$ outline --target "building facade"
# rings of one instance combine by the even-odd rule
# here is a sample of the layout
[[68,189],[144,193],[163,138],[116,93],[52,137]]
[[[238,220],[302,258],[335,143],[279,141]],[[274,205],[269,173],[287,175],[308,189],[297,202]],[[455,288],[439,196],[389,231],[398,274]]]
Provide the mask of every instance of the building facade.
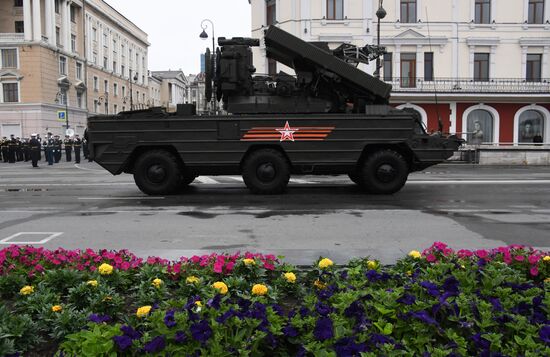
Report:
[[14,133],[18,136],[27,137],[33,132],[42,133],[48,130],[56,134],[63,135],[67,125],[82,135],[88,114],[110,114],[128,109],[140,103],[146,103],[148,99],[147,53],[148,49],[147,34],[102,0],[10,0],[0,2],[0,134],[4,136]]
[[[343,43],[352,43],[359,46],[377,43],[377,11],[381,3],[387,14],[380,24],[380,43],[388,52],[381,61],[380,77],[393,86],[391,103],[399,108],[410,107],[419,112],[429,131],[437,130],[440,117],[445,132],[457,133],[473,144],[498,145],[519,145],[550,141],[550,0],[511,0],[504,3],[494,0],[346,0],[252,0],[252,37],[261,38],[267,25],[274,24],[307,41],[325,41],[331,48]],[[273,74],[280,70],[292,73],[289,69],[266,58],[264,45],[255,49],[255,65],[258,73]],[[359,67],[371,74],[376,72],[375,63]]]
[[177,104],[182,104],[186,103],[188,88],[188,80],[184,73],[180,70],[174,71],[171,70],[167,71],[152,71],[151,75],[161,82],[160,87],[160,106],[164,107],[168,111],[172,112],[177,110]]

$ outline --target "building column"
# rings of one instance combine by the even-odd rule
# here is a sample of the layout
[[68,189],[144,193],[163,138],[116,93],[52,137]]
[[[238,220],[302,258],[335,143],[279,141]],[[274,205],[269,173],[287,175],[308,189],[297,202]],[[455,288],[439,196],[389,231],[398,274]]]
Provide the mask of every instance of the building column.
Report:
[[469,77],[473,79],[475,71],[474,68],[475,50],[475,46],[469,46]]
[[521,73],[522,73],[521,77],[522,79],[526,79],[527,71],[526,64],[527,66],[527,57],[528,47],[526,46],[522,46],[521,49],[522,56],[521,59]]
[[489,70],[489,79],[491,80],[495,78],[496,66],[496,46],[491,46],[490,52],[490,56],[489,61],[490,59]]
[[543,51],[542,62],[541,67],[541,77],[544,78],[548,78],[550,75],[550,70],[549,66],[550,60],[550,46],[544,46]]
[[65,21],[62,25],[66,26],[66,36],[65,41],[67,45],[66,49],[68,52],[72,52],[71,45],[71,35],[72,33],[71,28],[71,24],[70,11],[71,1],[67,1],[65,5],[66,12],[66,16]]
[[[401,46],[399,45],[395,45],[394,62],[394,68],[395,78],[401,79],[401,55],[400,50],[401,52]],[[401,80],[399,83],[399,87],[401,82]]]
[[416,79],[424,79],[424,60],[423,49],[423,45],[417,45],[416,58]]
[[60,14],[61,18],[60,27],[60,39],[59,43],[66,51],[70,51],[70,42],[71,41],[67,42],[68,32],[70,33],[70,29],[67,29],[67,18],[69,17],[68,10],[68,5],[67,7],[68,2],[66,0],[62,0],[60,4]]
[[41,41],[42,39],[41,22],[41,11],[40,0],[33,0],[32,8],[33,26],[33,40],[36,41]]
[[48,43],[55,46],[55,9],[54,0],[45,0],[45,34],[48,39]]
[[23,10],[24,16],[24,35],[25,41],[32,41],[33,36],[32,35],[32,29],[31,0],[24,0]]

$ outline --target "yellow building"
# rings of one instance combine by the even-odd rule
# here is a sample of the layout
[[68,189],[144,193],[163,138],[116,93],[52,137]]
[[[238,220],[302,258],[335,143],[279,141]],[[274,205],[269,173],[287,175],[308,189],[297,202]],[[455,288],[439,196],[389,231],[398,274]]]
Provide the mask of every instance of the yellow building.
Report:
[[1,0],[0,5],[0,136],[14,135],[27,138],[32,132],[43,133],[49,131],[63,136],[67,125],[81,135],[85,128],[87,116],[97,113],[113,113],[145,105],[149,98],[147,69],[148,47],[147,34],[109,5],[101,0]]

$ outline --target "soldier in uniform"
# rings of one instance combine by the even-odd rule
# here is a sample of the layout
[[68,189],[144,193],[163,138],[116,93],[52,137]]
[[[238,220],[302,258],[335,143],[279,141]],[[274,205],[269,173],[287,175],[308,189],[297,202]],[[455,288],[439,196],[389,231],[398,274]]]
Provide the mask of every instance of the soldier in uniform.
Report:
[[47,132],[47,137],[43,140],[44,146],[45,157],[48,163],[48,165],[53,165],[54,160],[53,156],[53,152],[54,140],[52,136],[51,132]]
[[53,146],[54,154],[54,162],[58,164],[61,158],[61,152],[62,142],[60,139],[59,135],[55,135],[54,138],[54,148]]
[[73,146],[75,154],[75,161],[77,164],[80,163],[80,152],[82,144],[82,142],[78,135],[79,134],[75,135],[75,138],[73,142]]
[[[38,133],[36,138],[40,144],[41,146],[42,144],[42,138],[40,137],[40,133],[39,135]],[[38,161],[41,161],[42,157],[42,153],[43,152],[39,151]]]
[[19,162],[24,160],[22,145],[22,143],[20,137],[16,137],[16,161],[18,161]]
[[6,137],[4,136],[0,141],[1,155],[4,163],[7,163],[8,161],[8,141]]
[[29,139],[27,138],[23,138],[22,143],[22,148],[24,157],[24,161],[27,162],[31,160],[30,154],[29,143]]
[[31,135],[31,139],[28,144],[33,167],[38,167],[37,163],[39,159],[41,151],[41,145],[37,138],[37,134],[32,133],[34,134]]
[[13,134],[11,136],[10,134],[10,139],[8,142],[8,159],[9,163],[14,163],[16,162],[16,158],[17,142]]
[[69,135],[66,135],[63,143],[65,148],[66,157],[66,161],[69,162],[73,161],[72,160],[71,155],[73,147],[73,141],[74,140],[70,139]]

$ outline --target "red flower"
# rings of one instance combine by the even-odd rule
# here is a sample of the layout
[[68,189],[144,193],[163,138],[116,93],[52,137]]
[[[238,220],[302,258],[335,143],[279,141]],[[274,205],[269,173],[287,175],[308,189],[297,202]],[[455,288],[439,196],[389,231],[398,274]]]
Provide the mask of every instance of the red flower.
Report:
[[432,254],[430,254],[426,256],[426,260],[431,263],[436,262],[437,260],[436,256]]

